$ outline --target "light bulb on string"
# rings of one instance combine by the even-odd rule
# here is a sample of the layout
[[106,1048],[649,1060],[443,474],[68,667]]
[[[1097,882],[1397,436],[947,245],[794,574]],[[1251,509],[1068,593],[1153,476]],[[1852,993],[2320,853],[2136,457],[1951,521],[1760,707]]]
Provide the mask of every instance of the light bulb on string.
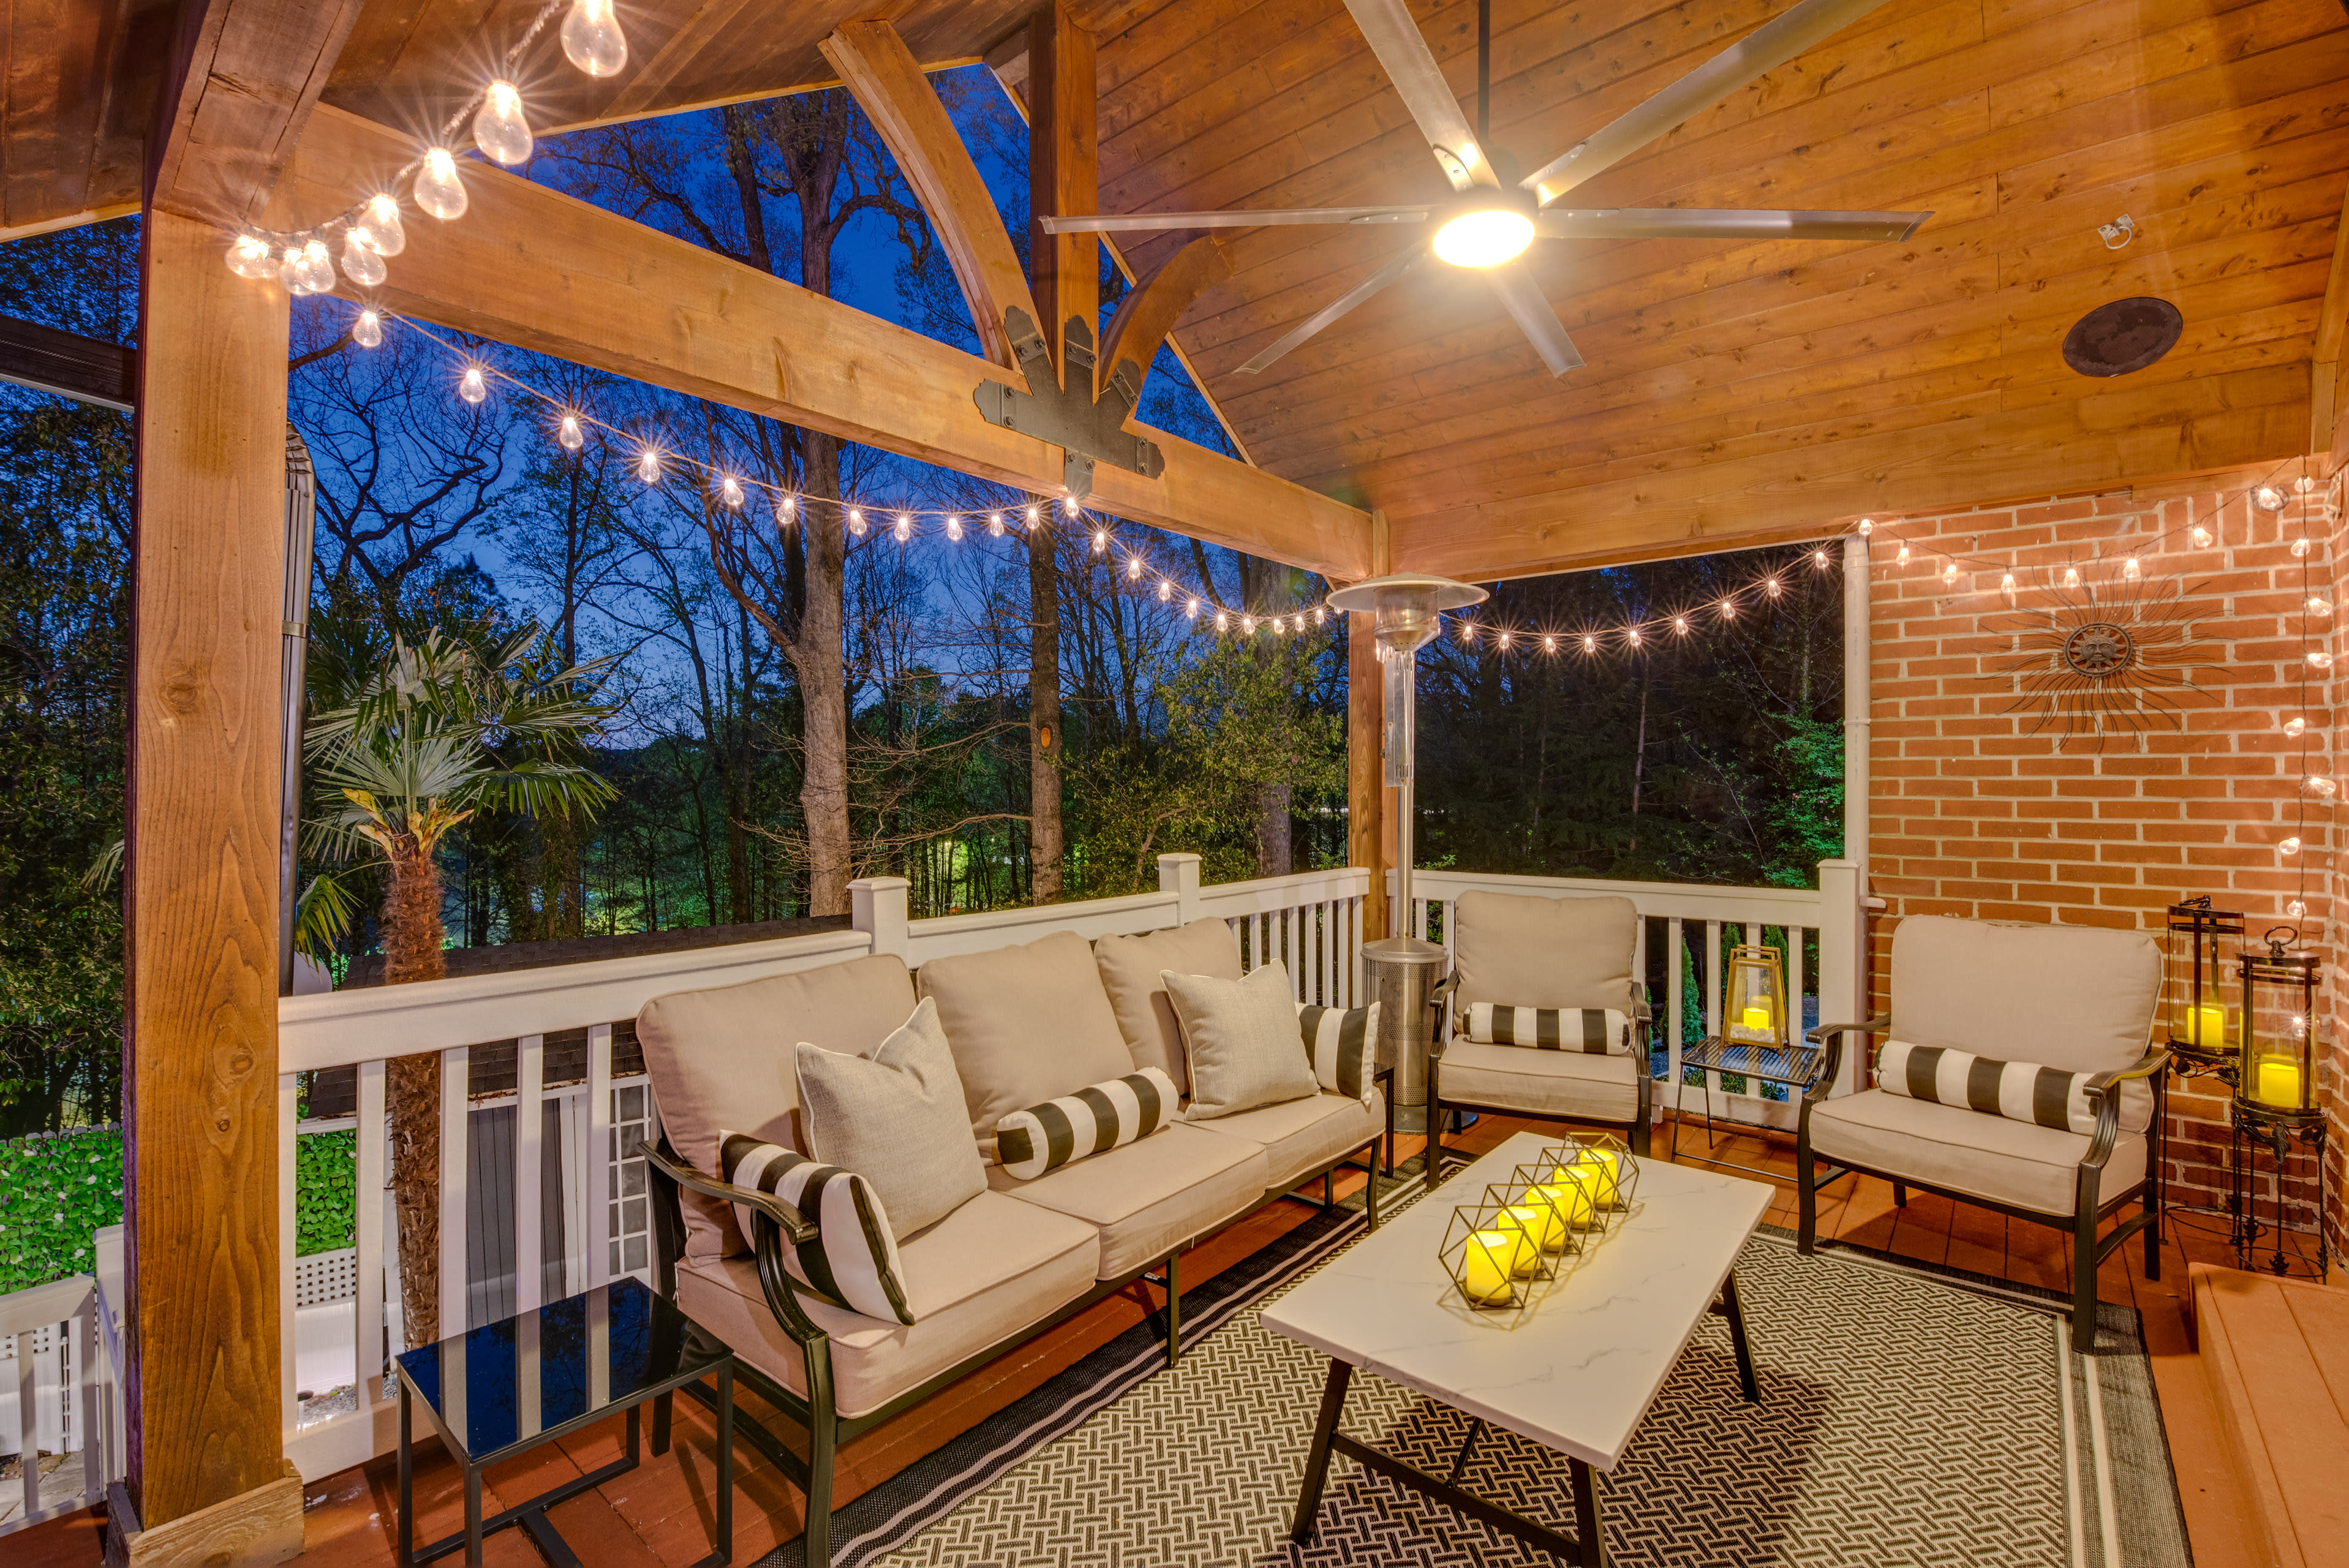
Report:
[[2307,720],[2302,717],[2296,716],[2283,723],[2282,728],[2285,735],[2289,738],[2296,739],[2305,733],[2308,727]]
[[866,531],[866,521],[862,509],[851,507],[847,513],[847,523],[849,531],[854,537],[864,537]]
[[354,323],[351,335],[354,341],[364,348],[376,348],[384,341],[380,319],[377,312],[370,308],[359,312]]
[[1324,624],[1326,613],[1323,607],[1317,605],[1313,613],[1314,625],[1319,627]]
[[912,520],[909,514],[901,513],[896,516],[894,527],[895,538],[900,542],[905,542],[911,538]]
[[995,537],[1003,537],[1004,530],[1002,514],[999,511],[989,514],[988,524],[990,534]]
[[1640,630],[1636,625],[1627,629],[1627,638],[1629,645],[1636,647],[1640,646]]
[[1866,538],[1871,534],[1873,530],[1873,522],[1871,518],[1863,517],[1857,523],[1857,531],[1861,537]]
[[2125,560],[2121,574],[2127,582],[2135,582],[2139,580],[2141,573],[2138,559],[2133,556]]
[[2333,609],[2332,603],[2322,596],[2311,596],[2306,603],[2306,607],[2309,614],[2314,616],[2329,616]]
[[2304,779],[2304,787],[2308,793],[2319,799],[2329,800],[2336,795],[2338,789],[2336,780],[2327,776],[2313,775]]
[[281,284],[297,297],[305,297],[312,292],[306,284],[303,259],[299,244],[285,247],[277,262],[275,271]]
[[323,241],[313,238],[303,242],[298,248],[289,248],[285,263],[279,269],[282,280],[289,265],[294,274],[289,291],[305,296],[330,292],[335,283],[335,273]]
[[958,515],[949,515],[946,521],[946,531],[950,542],[960,542],[963,537],[963,526]]
[[2076,567],[2066,567],[2064,577],[2064,587],[2067,590],[2077,590],[2080,585],[2080,575]]
[[2296,836],[2289,836],[2279,841],[2278,848],[2281,853],[2286,856],[2297,855],[2302,847],[2302,840]]
[[1243,629],[1245,634],[1251,636],[1255,634],[1257,630],[1257,622],[1252,615],[1243,616]]
[[1285,617],[1276,616],[1271,623],[1271,630],[1276,636],[1285,634],[1287,628]]
[[1502,630],[1498,635],[1498,647],[1505,652],[1509,648],[1513,634],[1506,630]]
[[1959,569],[1954,562],[1947,562],[1941,574],[1941,581],[1945,586],[1953,586],[1957,582],[1959,575]]
[[1688,634],[1690,628],[1688,621],[1685,615],[1677,615],[1673,623],[1676,633],[1682,635]]
[[1814,551],[1814,562],[1822,569],[1826,569],[1829,563],[1826,552],[1823,548]]
[[226,263],[234,275],[251,280],[267,279],[275,272],[267,242],[252,234],[241,234],[232,243],[227,252]]
[[557,424],[556,437],[558,443],[564,449],[575,453],[583,449],[585,442],[584,426],[576,411],[565,410]]
[[1460,625],[1461,639],[1464,645],[1474,646],[1475,631],[1474,623],[1464,620]]
[[2333,657],[2330,653],[2320,651],[2311,651],[2306,655],[2306,661],[2311,667],[2319,670],[2328,670],[2333,666]]
[[2314,480],[2303,473],[2294,480],[2292,489],[2295,493],[2304,496],[2312,492],[2314,488]]
[[1159,584],[1157,596],[1160,602],[1164,603],[1170,599],[1173,586],[1171,582],[1162,580]]
[[656,447],[648,446],[642,450],[636,465],[636,475],[643,483],[651,484],[659,482],[662,472],[659,449]]
[[1775,597],[1779,595],[1782,591],[1782,585],[1778,578],[1773,577],[1766,580],[1764,586],[1769,594]]
[[534,139],[523,113],[520,93],[512,83],[500,78],[490,83],[472,121],[471,131],[476,144],[486,157],[510,168],[528,161]]
[[2312,542],[2304,536],[2294,540],[2291,547],[2291,553],[2296,558],[2304,558],[2312,552],[2313,547]]
[[721,475],[717,488],[719,499],[723,505],[730,509],[740,509],[744,502],[744,490],[739,479],[730,474]]
[[342,271],[354,284],[369,288],[380,285],[386,280],[387,271],[383,260],[365,240],[366,231],[358,226],[346,232],[341,258]]
[[1596,653],[1597,648],[1597,641],[1594,634],[1586,634],[1582,638],[1583,651],[1587,654]]
[[1896,567],[1906,567],[1909,563],[1910,557],[1910,549],[1907,542],[1903,542],[1899,547],[1896,558]]
[[2015,576],[2010,572],[2002,576],[2001,592],[2012,607],[2015,603],[2017,597],[2017,587]]
[[1227,611],[1219,610],[1216,618],[1216,627],[1218,632],[1227,631],[1229,624],[1229,618]]
[[626,41],[614,13],[613,0],[574,0],[559,31],[564,54],[574,67],[593,77],[607,77],[617,74],[627,63]]
[[2260,510],[2272,513],[2279,512],[2286,506],[2286,497],[2280,489],[2270,485],[2261,485],[2253,490],[2251,496],[2251,503]]
[[1557,650],[1557,641],[1555,635],[1546,634],[1543,639],[1544,652],[1551,654],[1555,654]]
[[467,365],[461,376],[459,387],[460,397],[469,404],[477,406],[485,401],[487,394],[486,379],[480,365]]
[[1143,565],[1143,559],[1138,555],[1129,556],[1127,573],[1129,580],[1139,579],[1142,574]]
[[446,148],[435,147],[426,151],[414,182],[414,194],[420,208],[438,220],[451,221],[461,216],[468,208],[468,196],[451,153]]
[[379,192],[367,201],[362,217],[353,227],[353,232],[364,232],[366,244],[379,255],[386,257],[397,256],[404,250],[405,236],[397,199],[387,192]]
[[1107,534],[1105,530],[1095,530],[1092,535],[1092,552],[1097,555],[1106,554]]
[[1032,532],[1040,526],[1040,510],[1038,506],[1030,505],[1026,510],[1026,524]]
[[1723,619],[1733,619],[1735,613],[1734,600],[1725,597],[1720,603],[1720,611]]
[[795,500],[792,495],[784,492],[776,499],[774,510],[778,526],[788,527],[793,521],[796,509]]
[[1186,617],[1194,621],[1197,618],[1200,609],[1200,601],[1195,597],[1190,597],[1186,604]]
[[1082,510],[1079,501],[1074,495],[1064,497],[1061,503],[1066,515],[1072,520],[1082,516]]
[[2199,548],[2207,548],[2212,543],[2212,537],[2208,528],[2197,524],[2191,531],[2190,536],[2194,545]]

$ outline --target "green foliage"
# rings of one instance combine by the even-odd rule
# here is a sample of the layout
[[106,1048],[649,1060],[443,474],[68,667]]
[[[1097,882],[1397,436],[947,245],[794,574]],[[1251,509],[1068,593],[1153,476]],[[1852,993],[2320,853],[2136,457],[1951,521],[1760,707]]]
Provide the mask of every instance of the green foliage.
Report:
[[357,1136],[355,1130],[306,1134],[297,1138],[295,1155],[296,1206],[296,1253],[303,1256],[348,1248],[356,1244],[355,1213]]
[[92,1242],[95,1230],[121,1222],[124,1182],[123,1139],[119,1127],[104,1127],[0,1142],[0,1295],[90,1270],[95,1263]]

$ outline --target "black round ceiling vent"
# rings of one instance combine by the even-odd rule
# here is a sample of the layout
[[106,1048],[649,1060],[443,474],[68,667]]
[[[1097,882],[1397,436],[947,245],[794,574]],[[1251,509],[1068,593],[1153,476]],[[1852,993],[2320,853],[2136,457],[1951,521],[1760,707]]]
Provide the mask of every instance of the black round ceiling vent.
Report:
[[2065,362],[2076,372],[2089,377],[2112,377],[2140,370],[2157,362],[2176,344],[2182,333],[2183,317],[2175,306],[2162,299],[2139,296],[2110,302],[2085,314],[2069,331],[2061,348]]

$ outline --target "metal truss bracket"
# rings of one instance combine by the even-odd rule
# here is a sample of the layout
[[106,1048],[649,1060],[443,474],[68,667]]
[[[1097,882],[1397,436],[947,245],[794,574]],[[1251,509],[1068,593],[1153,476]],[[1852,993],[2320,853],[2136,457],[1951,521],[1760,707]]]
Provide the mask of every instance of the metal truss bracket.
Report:
[[1044,339],[1026,312],[1015,308],[1006,312],[1006,324],[1019,366],[1033,391],[1025,394],[1000,382],[983,378],[974,392],[974,401],[988,422],[1060,446],[1064,453],[1063,476],[1068,496],[1081,501],[1091,496],[1095,464],[1103,463],[1155,479],[1165,466],[1163,451],[1154,441],[1127,432],[1123,427],[1133,407],[1133,389],[1121,375],[1099,403],[1092,396],[1095,356],[1092,329],[1081,318],[1071,317],[1062,328],[1067,386],[1056,379]]

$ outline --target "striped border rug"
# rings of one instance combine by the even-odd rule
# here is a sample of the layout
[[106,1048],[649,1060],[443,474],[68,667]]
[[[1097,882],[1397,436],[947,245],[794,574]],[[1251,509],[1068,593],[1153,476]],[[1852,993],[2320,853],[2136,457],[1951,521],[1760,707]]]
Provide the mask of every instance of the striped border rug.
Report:
[[[1663,1389],[1618,1471],[1598,1478],[1610,1562],[1626,1568],[1783,1564],[2055,1568],[2184,1568],[2190,1563],[2166,1440],[2133,1308],[2104,1305],[2100,1356],[2068,1355],[2064,1303],[2050,1293],[1840,1246],[1805,1260],[1785,1233],[1765,1229],[1740,1261],[1741,1288],[1764,1398],[1758,1408],[1739,1400],[1724,1326],[1709,1318]],[[1292,1548],[1286,1532],[1327,1361],[1260,1327],[1255,1309],[1364,1232],[1359,1211],[1320,1215],[1185,1296],[1185,1359],[1171,1374],[1148,1327],[1138,1327],[851,1505],[834,1519],[835,1563],[845,1568],[1055,1564],[1412,1564],[1466,1568],[1552,1561],[1344,1460],[1336,1459],[1311,1546]],[[1347,1429],[1438,1475],[1450,1470],[1471,1425],[1464,1416],[1368,1375],[1356,1377]],[[1460,1477],[1471,1490],[1526,1516],[1572,1531],[1564,1465],[1549,1451],[1487,1428]],[[796,1541],[765,1560],[780,1568],[802,1563]]]

